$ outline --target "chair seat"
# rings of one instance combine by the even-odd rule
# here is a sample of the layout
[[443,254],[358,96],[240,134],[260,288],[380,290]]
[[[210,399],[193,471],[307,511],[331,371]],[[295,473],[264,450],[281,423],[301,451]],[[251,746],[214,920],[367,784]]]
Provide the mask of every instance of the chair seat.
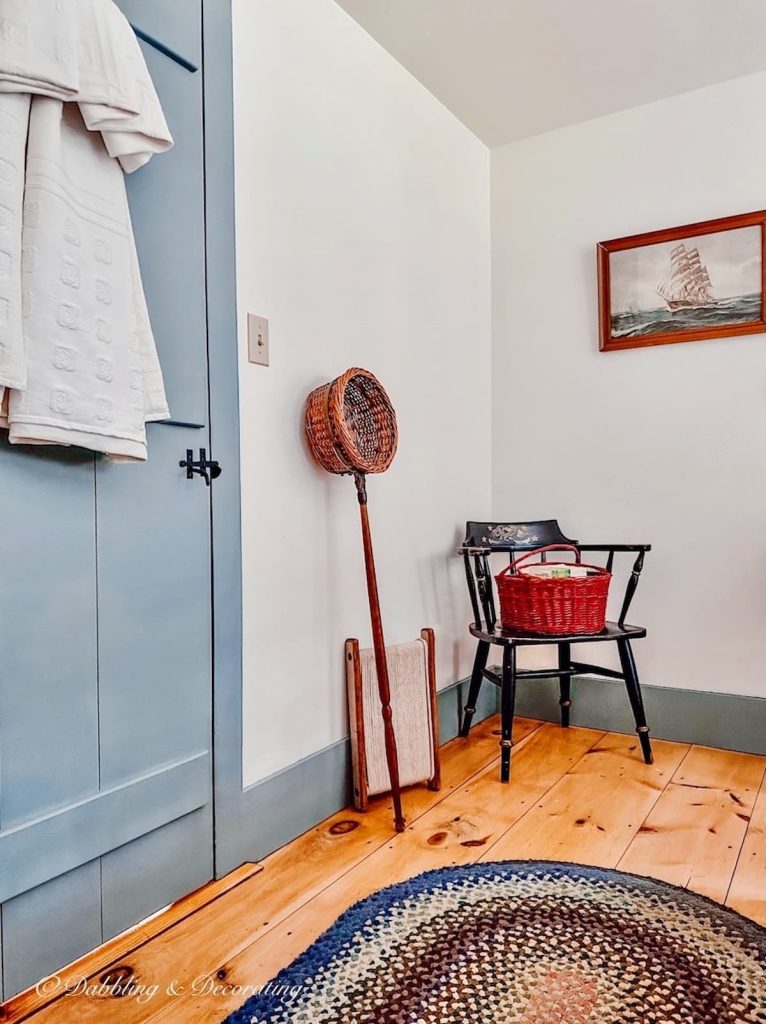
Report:
[[587,642],[615,641],[621,639],[636,639],[646,637],[646,628],[627,624],[621,625],[615,622],[608,621],[602,631],[596,634],[540,634],[503,629],[499,624],[492,630],[488,630],[474,623],[469,628],[471,634],[481,641],[501,645],[515,645],[520,646],[554,644],[560,642],[574,643]]

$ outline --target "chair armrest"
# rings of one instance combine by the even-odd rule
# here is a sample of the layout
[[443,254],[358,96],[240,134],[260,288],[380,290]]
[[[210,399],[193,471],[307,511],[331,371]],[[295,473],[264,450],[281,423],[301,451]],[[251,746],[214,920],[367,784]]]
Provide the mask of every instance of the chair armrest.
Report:
[[606,569],[611,572],[613,564],[615,552],[635,552],[636,556],[627,583],[621,609],[619,614],[618,623],[622,628],[624,624],[638,585],[643,566],[645,554],[651,550],[651,545],[645,544],[626,545],[622,544],[612,545],[585,544],[577,546],[580,551],[594,551],[609,552],[606,564]]
[[651,544],[577,544],[576,546],[582,551],[602,551],[625,552],[648,552],[652,548]]

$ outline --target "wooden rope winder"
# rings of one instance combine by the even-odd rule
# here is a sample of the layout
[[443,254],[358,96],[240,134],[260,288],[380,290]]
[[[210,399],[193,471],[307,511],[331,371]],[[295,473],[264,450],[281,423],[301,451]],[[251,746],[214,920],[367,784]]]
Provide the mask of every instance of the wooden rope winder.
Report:
[[366,474],[384,472],[390,465],[397,451],[398,435],[395,411],[383,387],[373,374],[361,368],[351,368],[331,382],[312,391],[307,400],[305,414],[305,430],[311,452],[318,464],[330,473],[354,476],[359,504],[375,663],[384,727],[386,758],[391,784],[396,832],[403,832],[405,823],[402,811],[398,757],[392,717],[390,685],[367,504]]

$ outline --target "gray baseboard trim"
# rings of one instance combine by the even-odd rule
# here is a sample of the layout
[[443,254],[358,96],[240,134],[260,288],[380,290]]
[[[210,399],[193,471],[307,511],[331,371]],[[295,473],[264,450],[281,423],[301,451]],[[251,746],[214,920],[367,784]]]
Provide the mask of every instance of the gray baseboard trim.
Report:
[[[438,699],[440,742],[444,744],[458,735],[463,706],[467,699],[467,691],[469,680],[465,679],[454,684],[439,692]],[[499,689],[488,683],[483,685],[476,706],[476,712],[473,719],[475,723],[497,713]]]
[[[349,739],[344,739],[309,756],[244,790],[236,806],[239,811],[237,827],[228,829],[229,862],[239,863],[261,859],[350,803],[351,797],[351,756]],[[466,681],[460,681],[441,691],[438,696],[440,739],[443,744],[457,735]],[[496,687],[485,685],[481,694],[474,721],[479,721],[497,712]],[[236,849],[231,849],[231,843],[236,843]]]
[[[642,689],[648,722],[653,737],[766,755],[766,699],[728,694],[645,685]],[[592,676],[581,676],[572,681],[571,724],[619,732],[633,732],[635,727],[623,685],[618,681],[602,680]],[[555,678],[519,682],[516,705],[518,715],[559,722],[558,683]]]

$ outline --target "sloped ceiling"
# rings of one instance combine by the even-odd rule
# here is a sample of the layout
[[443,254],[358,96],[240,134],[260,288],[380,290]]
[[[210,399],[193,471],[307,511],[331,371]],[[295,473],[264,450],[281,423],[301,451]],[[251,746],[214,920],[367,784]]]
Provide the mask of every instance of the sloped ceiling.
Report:
[[765,69],[766,69],[766,0],[336,0],[339,4],[490,147]]

